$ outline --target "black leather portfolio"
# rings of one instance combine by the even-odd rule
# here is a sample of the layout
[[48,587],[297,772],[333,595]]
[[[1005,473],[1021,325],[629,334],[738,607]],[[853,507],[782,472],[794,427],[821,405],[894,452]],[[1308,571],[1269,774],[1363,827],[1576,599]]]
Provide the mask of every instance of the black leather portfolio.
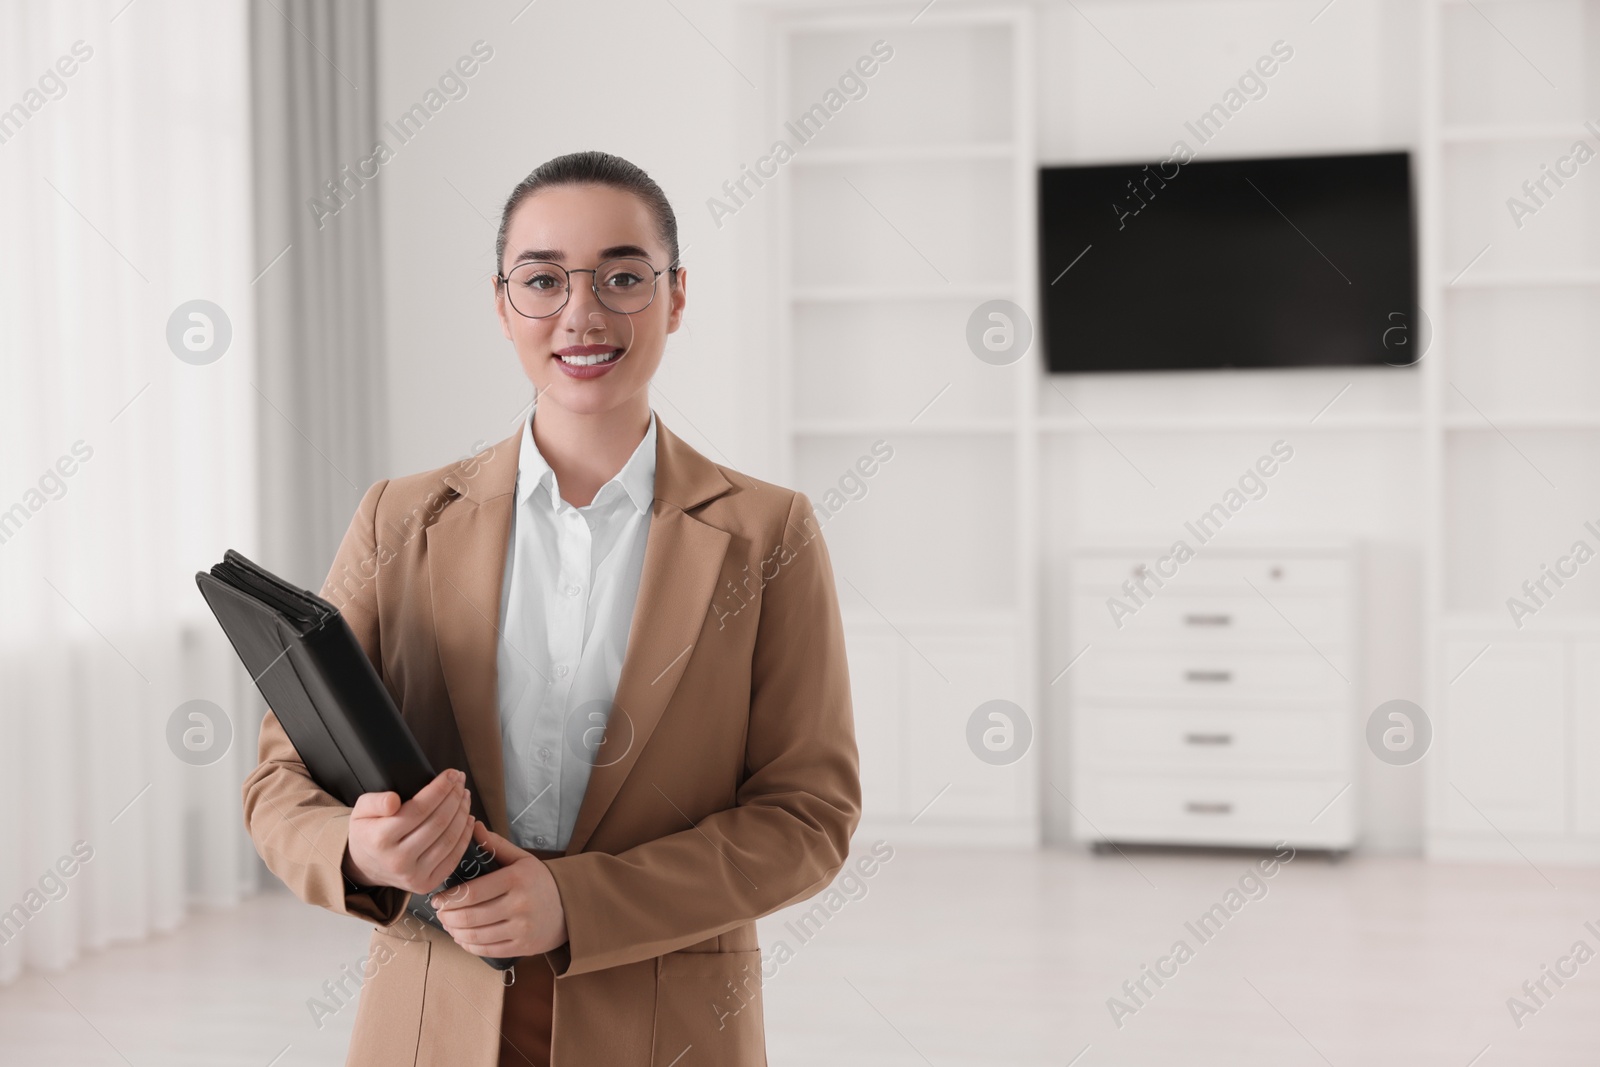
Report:
[[[289,584],[230,548],[221,563],[195,575],[200,591],[318,786],[351,807],[362,793],[393,791],[407,801],[437,775],[409,729],[373,665],[338,610],[323,598]],[[428,895],[412,894],[406,910],[421,920],[443,929],[426,898],[499,867],[489,850],[471,840],[455,871]],[[497,970],[508,970],[517,960],[480,957]]]

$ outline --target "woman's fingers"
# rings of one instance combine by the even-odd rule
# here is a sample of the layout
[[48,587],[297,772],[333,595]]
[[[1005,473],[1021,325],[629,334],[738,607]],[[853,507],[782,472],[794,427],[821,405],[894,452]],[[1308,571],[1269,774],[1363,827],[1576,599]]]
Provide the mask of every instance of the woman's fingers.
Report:
[[398,812],[402,806],[398,794],[391,791],[379,793],[364,793],[359,796],[352,809],[352,818],[379,818],[392,816]]
[[457,926],[451,937],[464,947],[485,949],[498,944],[503,944],[509,948],[521,932],[519,927],[506,920],[502,920],[477,927]]
[[446,808],[446,819],[449,812],[449,802],[464,793],[465,775],[453,769],[447,769],[405,803],[386,829],[389,843],[396,846],[423,824],[442,807]]
[[[415,892],[425,892],[446,878],[466,849],[471,836],[470,792],[465,788],[465,774],[451,768],[439,774],[407,802],[400,803],[396,792],[362,794],[352,808],[351,855],[362,870],[384,871],[387,876],[383,884],[394,884]],[[428,880],[437,871],[443,872]]]
[[[492,910],[481,905],[493,902],[486,901],[474,906],[452,909],[439,909],[439,915],[448,917],[452,936],[465,931],[475,931],[480,937],[485,928],[499,926],[508,921],[504,916],[505,910],[504,906]],[[508,933],[500,933],[494,940],[510,936]]]
[[441,884],[454,870],[467,849],[471,839],[473,819],[469,811],[452,827],[452,831],[441,836],[437,842],[424,852],[419,862],[419,866],[426,876],[427,884],[420,892],[425,892]]
[[423,820],[395,841],[396,848],[413,862],[450,826],[462,811],[470,810],[470,792],[463,787],[457,787],[444,801],[433,808]]

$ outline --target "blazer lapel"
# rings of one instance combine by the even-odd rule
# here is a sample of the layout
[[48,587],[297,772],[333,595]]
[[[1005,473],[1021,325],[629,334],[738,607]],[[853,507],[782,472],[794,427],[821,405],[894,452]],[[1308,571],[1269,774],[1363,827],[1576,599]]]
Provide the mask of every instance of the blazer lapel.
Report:
[[732,488],[717,466],[686,444],[661,422],[658,414],[656,485],[639,589],[613,705],[602,742],[594,754],[594,763],[566,852],[573,855],[584,850],[653,733],[686,668],[710,610],[731,535],[694,517],[688,511]]
[[[657,413],[656,486],[638,593],[613,707],[566,852],[580,853],[592,836],[653,733],[685,669],[708,614],[731,535],[692,516],[689,510],[732,488],[719,469],[664,426]],[[500,603],[521,435],[519,430],[496,447],[470,474],[465,461],[445,475],[446,483],[474,506],[446,509],[427,531],[429,582],[440,658],[458,729],[491,829],[509,838],[497,697],[497,651]]]
[[482,801],[490,829],[509,838],[497,701],[497,659],[500,605],[506,549],[510,535],[521,428],[494,447],[488,458],[478,460],[475,470],[464,460],[443,477],[450,489],[465,501],[445,508],[437,521],[426,528],[427,565],[435,635],[444,679],[475,789]]
[[731,535],[696,519],[671,502],[657,498],[654,503],[639,592],[615,696],[602,743],[594,754],[594,762],[566,854],[582,851],[647,744],[683,674],[707,617]]

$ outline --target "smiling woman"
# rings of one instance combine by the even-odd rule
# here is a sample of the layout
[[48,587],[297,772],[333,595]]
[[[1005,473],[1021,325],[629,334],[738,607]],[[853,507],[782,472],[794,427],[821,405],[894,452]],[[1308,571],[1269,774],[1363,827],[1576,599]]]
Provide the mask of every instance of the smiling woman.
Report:
[[[577,153],[550,161],[518,184],[506,202],[496,241],[496,306],[504,334],[511,340],[538,397],[546,399],[547,415],[538,430],[576,427],[572,414],[623,413],[632,428],[649,421],[645,387],[659,366],[667,335],[679,329],[687,296],[687,271],[680,266],[676,218],[660,187],[632,163],[601,153]],[[617,433],[604,434],[614,447],[602,461],[583,443],[589,469],[573,487],[580,505],[592,498],[601,468],[617,469],[625,459]],[[577,468],[577,456],[564,457]]]
[[[629,161],[587,151],[548,161],[515,187],[505,204],[497,238],[492,308],[535,394],[531,412],[512,436],[445,468],[375,483],[363,497],[325,583],[440,776],[412,799],[368,792],[347,809],[312,784],[273,714],[263,722],[259,765],[245,786],[245,818],[266,862],[303,900],[379,924],[372,937],[398,956],[362,987],[348,1064],[669,1064],[692,1047],[694,1063],[743,1067],[766,1058],[756,919],[819,893],[844,865],[862,804],[842,622],[828,552],[808,497],[712,462],[670,431],[650,405],[649,386],[688,304],[674,212],[657,184]],[[472,838],[495,854],[501,868],[445,892],[440,884]],[[429,894],[442,928],[404,924],[409,894]],[[717,593],[755,573],[736,615],[716,606]],[[474,957],[518,958],[511,985]],[[732,983],[743,989],[739,1012],[713,1010]],[[399,517],[421,516],[422,536],[395,537]]]

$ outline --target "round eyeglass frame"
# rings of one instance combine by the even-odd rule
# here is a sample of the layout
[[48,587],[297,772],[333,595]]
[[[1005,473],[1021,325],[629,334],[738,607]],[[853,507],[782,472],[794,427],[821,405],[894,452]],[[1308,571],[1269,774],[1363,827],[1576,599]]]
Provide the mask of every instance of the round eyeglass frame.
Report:
[[[510,295],[508,274],[498,272],[495,276],[508,303],[518,314],[531,319],[541,319],[551,317],[561,312],[570,301],[573,289],[570,275],[577,273],[591,273],[590,288],[599,303],[614,314],[632,315],[641,313],[653,304],[657,281],[662,274],[682,268],[680,263],[658,270],[645,258],[634,256],[618,256],[603,261],[595,268],[580,268],[568,269],[560,264],[547,261],[525,261],[514,266],[513,271],[529,262],[538,262],[561,270],[566,280],[565,291],[567,296],[558,307],[544,315],[531,315],[517,308]],[[649,267],[652,272],[650,299],[644,306],[632,312],[620,311],[612,307],[606,302],[596,281],[598,272],[609,264],[621,261],[637,262]]]

